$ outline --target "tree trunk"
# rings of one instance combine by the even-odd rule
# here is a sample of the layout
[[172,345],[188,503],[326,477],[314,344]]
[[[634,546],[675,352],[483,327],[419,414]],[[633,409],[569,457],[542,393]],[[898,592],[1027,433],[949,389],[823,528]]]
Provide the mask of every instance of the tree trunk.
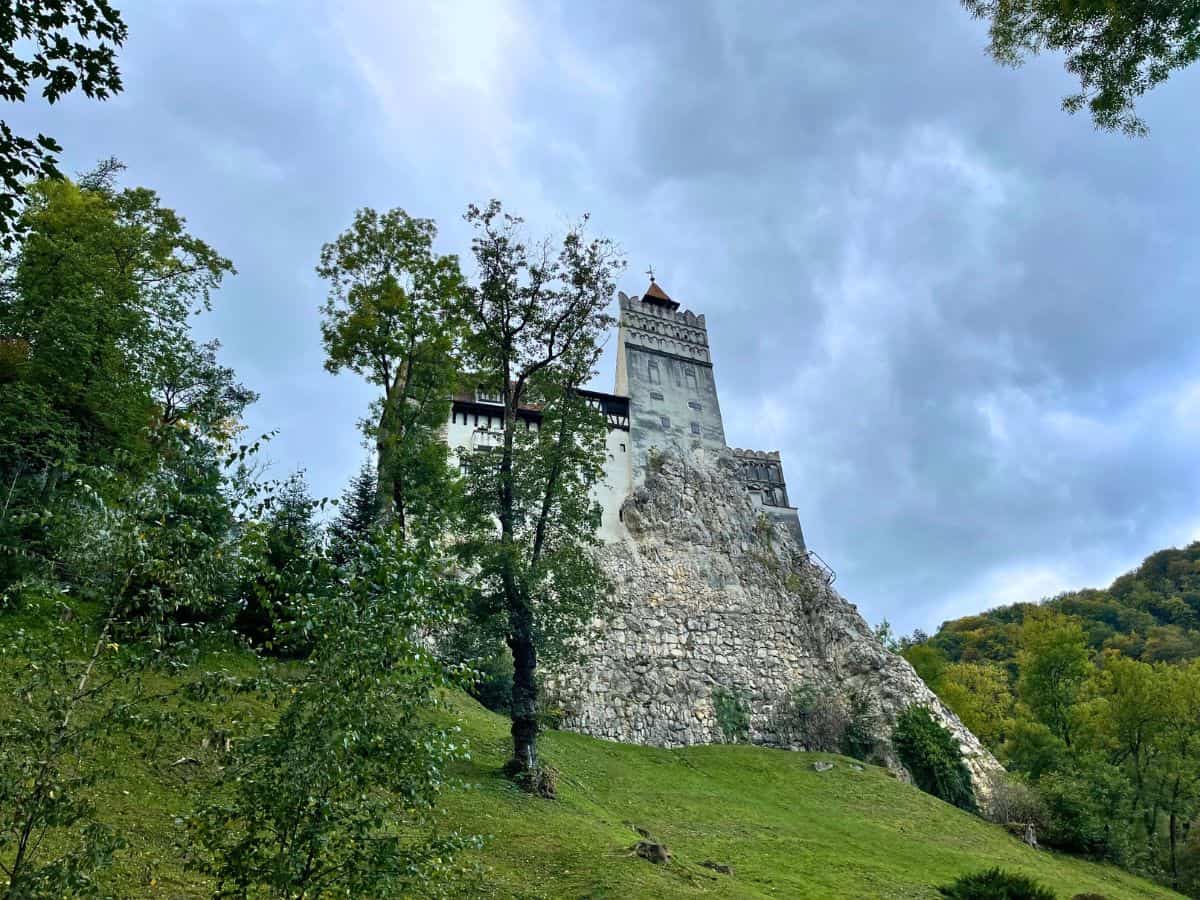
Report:
[[[537,710],[536,651],[533,641],[528,635],[528,621],[514,628],[508,642],[513,658],[514,670],[511,700],[511,732],[513,740],[513,758],[511,766],[515,773],[536,771],[538,767],[537,746],[538,727]],[[520,616],[514,615],[513,619],[520,618],[529,619],[528,615]]]
[[1177,815],[1174,810],[1170,813],[1169,820],[1169,846],[1170,860],[1171,882],[1172,888],[1178,890],[1179,886],[1178,868],[1177,861]]

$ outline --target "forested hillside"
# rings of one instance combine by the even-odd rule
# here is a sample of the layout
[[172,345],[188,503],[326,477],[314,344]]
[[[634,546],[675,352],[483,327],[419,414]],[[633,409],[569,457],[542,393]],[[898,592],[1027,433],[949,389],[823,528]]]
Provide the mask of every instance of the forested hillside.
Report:
[[1021,817],[1038,823],[1044,843],[1109,859],[1191,891],[1200,887],[1200,830],[1193,828],[1200,806],[1200,548],[1200,541],[1184,548],[1158,551],[1107,588],[1068,592],[1042,602],[1015,604],[947,622],[932,637],[918,632],[897,646],[936,692],[990,748],[1016,777],[1003,786]]
[[1016,604],[945,622],[933,636],[914,635],[914,641],[936,649],[947,662],[994,662],[1008,667],[1015,675],[1020,625],[1029,609],[1050,608],[1076,618],[1082,626],[1091,651],[1118,650],[1125,656],[1147,662],[1174,662],[1200,656],[1200,541],[1181,549],[1170,548],[1152,554],[1138,568],[1117,578],[1107,589],[1085,589],[1063,593],[1039,604],[1029,603]]

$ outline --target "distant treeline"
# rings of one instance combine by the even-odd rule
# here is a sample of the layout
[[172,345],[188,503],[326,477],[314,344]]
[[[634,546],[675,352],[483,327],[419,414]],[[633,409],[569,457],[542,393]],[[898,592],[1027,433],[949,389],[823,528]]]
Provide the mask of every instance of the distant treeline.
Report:
[[944,623],[933,637],[919,632],[894,644],[932,689],[997,756],[1012,775],[997,782],[990,808],[1003,821],[1035,824],[1043,844],[1106,859],[1200,897],[1200,781],[1200,541],[1183,548],[1158,551],[1106,589],[1069,592],[1039,603],[1019,603]]
[[1019,603],[945,622],[931,638],[918,632],[909,641],[935,649],[949,662],[993,662],[1006,666],[1014,677],[1018,674],[1018,633],[1021,625],[1030,609],[1049,608],[1079,620],[1091,651],[1117,650],[1128,657],[1146,662],[1179,662],[1200,656],[1200,540],[1182,549],[1165,549],[1152,554],[1135,570],[1118,577],[1107,589],[1086,589],[1064,593],[1040,603]]

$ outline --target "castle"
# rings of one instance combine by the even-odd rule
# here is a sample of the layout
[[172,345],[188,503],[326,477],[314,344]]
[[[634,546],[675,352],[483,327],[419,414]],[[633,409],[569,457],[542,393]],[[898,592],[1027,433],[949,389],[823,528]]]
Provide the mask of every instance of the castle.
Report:
[[[728,450],[709,346],[705,317],[681,308],[652,277],[648,289],[639,299],[620,292],[615,389],[612,394],[584,390],[580,393],[604,413],[608,429],[605,477],[592,493],[601,508],[600,536],[608,543],[622,538],[621,507],[631,492],[643,482],[652,453],[699,448],[715,451]],[[787,528],[803,547],[804,541],[797,510],[790,504],[779,451],[731,450],[737,464],[737,476],[763,514]],[[503,418],[499,396],[478,389],[454,396],[447,436],[450,447],[476,448],[494,443]],[[535,421],[538,413],[530,409],[526,414]]]
[[[924,705],[958,740],[978,791],[984,792],[999,764],[899,655],[886,650],[856,608],[832,588],[833,573],[806,547],[796,509],[790,503],[779,453],[727,448],[704,316],[683,311],[654,280],[639,299],[620,294],[615,393],[580,392],[604,413],[608,427],[606,470],[592,494],[602,509],[598,558],[613,588],[577,663],[546,674],[546,701],[561,714],[562,727],[623,742],[667,746],[714,743],[729,739],[718,708],[732,697],[745,707],[750,742],[778,747],[807,747],[795,726],[793,699],[799,689],[841,702],[866,703],[879,760],[904,775],[891,744],[891,727],[903,708]],[[499,397],[476,391],[455,396],[447,436],[452,447],[494,446],[503,419]],[[521,413],[534,428],[540,415],[532,407]]]

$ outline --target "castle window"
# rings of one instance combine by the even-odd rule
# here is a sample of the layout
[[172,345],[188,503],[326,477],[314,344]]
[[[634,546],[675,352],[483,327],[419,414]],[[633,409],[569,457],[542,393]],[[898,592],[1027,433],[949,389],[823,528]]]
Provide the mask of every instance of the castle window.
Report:
[[661,379],[658,365],[655,360],[650,360],[648,363],[648,373],[650,384],[661,384]]
[[691,430],[692,434],[697,435],[701,435],[701,425],[697,422],[691,422]]
[[698,411],[702,411],[702,406],[699,402],[695,401],[689,401],[688,406],[692,409]]
[[650,394],[651,399],[656,400],[663,400],[664,396],[661,392],[655,391],[651,391]]
[[698,386],[696,373],[695,369],[689,366],[690,367],[686,367],[685,373],[689,388],[696,390]]
[[478,402],[485,403],[493,403],[498,404],[501,400],[499,392],[493,391],[482,386],[479,386],[476,391],[476,398]]
[[661,424],[664,429],[670,429],[670,421],[669,417],[663,416],[660,418]]
[[621,442],[620,447],[621,452],[626,452],[626,444]]

